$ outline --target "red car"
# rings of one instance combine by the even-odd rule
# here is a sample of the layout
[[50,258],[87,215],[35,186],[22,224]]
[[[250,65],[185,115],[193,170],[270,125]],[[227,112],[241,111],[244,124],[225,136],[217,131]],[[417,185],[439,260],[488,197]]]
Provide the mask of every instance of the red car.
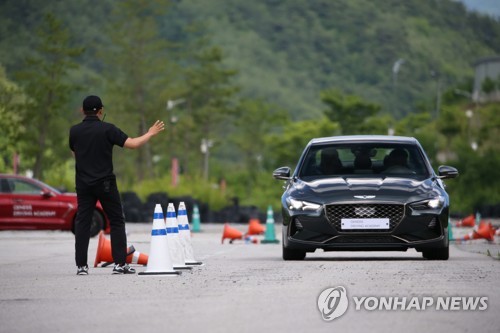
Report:
[[[74,223],[77,210],[77,198],[75,193],[63,193],[40,181],[23,176],[0,174],[0,230],[25,230],[29,229],[46,230],[70,230],[74,232]],[[93,216],[91,228],[91,235],[94,236],[104,229],[109,233],[109,221],[104,213],[101,205],[98,201]]]

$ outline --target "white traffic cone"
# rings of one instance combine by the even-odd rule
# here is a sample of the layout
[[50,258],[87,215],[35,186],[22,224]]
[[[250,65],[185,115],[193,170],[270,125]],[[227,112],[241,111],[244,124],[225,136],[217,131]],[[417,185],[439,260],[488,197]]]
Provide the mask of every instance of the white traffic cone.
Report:
[[166,227],[169,248],[169,252],[171,256],[172,262],[174,269],[187,269],[189,270],[193,268],[185,265],[184,251],[179,234],[179,230],[175,210],[173,203],[169,203],[167,208]]
[[165,276],[172,275],[178,275],[182,272],[174,271],[169,253],[169,249],[166,230],[163,215],[162,209],[160,204],[156,204],[154,212],[152,232],[151,235],[151,242],[149,256],[146,271],[138,273],[138,275],[154,275],[158,276],[165,275]]
[[178,214],[177,219],[179,231],[179,236],[184,250],[185,264],[188,265],[203,265],[203,263],[194,259],[194,253],[191,241],[191,233],[186,208],[184,202],[180,202],[178,208]]

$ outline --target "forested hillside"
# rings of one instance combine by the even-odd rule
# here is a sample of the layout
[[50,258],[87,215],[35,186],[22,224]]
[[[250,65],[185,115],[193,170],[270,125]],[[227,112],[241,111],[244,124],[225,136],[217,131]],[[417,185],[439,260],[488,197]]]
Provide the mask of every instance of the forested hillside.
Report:
[[[323,110],[318,93],[322,90],[334,87],[349,93],[354,93],[382,105],[383,110],[399,117],[413,111],[419,103],[432,103],[435,97],[437,72],[444,87],[471,80],[473,72],[472,63],[478,58],[500,53],[500,30],[498,22],[490,18],[468,13],[461,3],[445,0],[347,0],[331,1],[327,0],[309,1],[304,0],[282,1],[204,0],[173,1],[157,20],[161,23],[161,35],[183,45],[194,36],[186,30],[195,25],[216,45],[222,49],[227,66],[238,71],[235,81],[241,88],[241,95],[252,98],[262,98],[269,102],[275,103],[290,111],[296,119],[316,117]],[[74,42],[86,48],[86,53],[81,59],[87,70],[99,72],[102,68],[95,56],[97,52],[107,50],[109,42],[103,31],[116,1],[35,1],[31,0],[9,1],[0,4],[1,49],[0,60],[9,71],[19,66],[19,61],[34,43],[32,32],[45,10],[51,11],[63,20],[72,34]],[[392,69],[397,59],[405,60],[395,75]]]
[[[195,196],[219,206],[229,203],[232,196],[242,197],[242,203],[265,206],[279,203],[280,185],[269,181],[271,170],[282,165],[294,165],[304,145],[313,137],[341,134],[398,134],[418,137],[434,162],[459,165],[462,177],[450,188],[461,205],[460,210],[467,210],[481,203],[499,203],[500,195],[489,177],[476,177],[500,168],[498,135],[498,104],[472,104],[469,98],[473,75],[473,62],[482,57],[500,54],[500,22],[490,17],[468,12],[460,2],[448,0],[259,0],[255,1],[237,0],[100,0],[3,0],[0,6],[0,172],[13,172],[12,156],[21,156],[20,172],[32,170],[35,176],[55,185],[73,186],[73,161],[66,142],[68,127],[82,119],[78,109],[85,94],[97,94],[103,97],[107,118],[132,136],[144,133],[155,118],[168,120],[166,136],[131,154],[116,151],[115,170],[124,188],[138,191],[143,197],[153,191],[166,190],[175,194]],[[173,158],[179,160],[181,185],[169,184]],[[490,83],[492,89],[500,88],[500,78]]]
[[[237,81],[249,96],[264,96],[269,100],[278,101],[298,118],[316,115],[320,106],[317,92],[330,87],[336,87],[346,92],[358,94],[383,106],[383,110],[400,116],[415,110],[416,103],[432,101],[436,90],[436,79],[431,73],[439,73],[443,85],[453,85],[471,78],[473,71],[471,64],[479,57],[500,53],[500,31],[498,22],[466,12],[462,4],[454,2],[438,0],[380,1],[360,0],[338,1],[238,1],[218,1],[182,1],[176,6],[181,18],[189,17],[206,23],[215,43],[226,51],[228,64],[241,72]],[[392,69],[397,59],[405,59],[395,78]]]

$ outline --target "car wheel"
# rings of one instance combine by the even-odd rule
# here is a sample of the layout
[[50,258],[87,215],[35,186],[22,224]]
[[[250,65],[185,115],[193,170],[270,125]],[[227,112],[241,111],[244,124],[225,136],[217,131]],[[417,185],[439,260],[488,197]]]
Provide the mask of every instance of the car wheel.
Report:
[[449,258],[449,239],[448,228],[444,228],[444,233],[446,242],[446,246],[438,248],[434,248],[426,250],[423,250],[422,253],[423,257],[430,260],[448,260]]
[[423,257],[430,260],[448,260],[449,258],[449,245],[446,246],[446,247],[430,249],[428,250],[423,250],[422,253]]
[[287,261],[292,260],[303,260],[306,256],[306,252],[304,251],[293,249],[286,248],[283,244],[282,246],[282,254],[283,260]]
[[90,231],[91,237],[97,236],[102,229],[103,231],[104,225],[104,220],[103,216],[98,210],[94,210],[94,211],[91,224],[91,229]]

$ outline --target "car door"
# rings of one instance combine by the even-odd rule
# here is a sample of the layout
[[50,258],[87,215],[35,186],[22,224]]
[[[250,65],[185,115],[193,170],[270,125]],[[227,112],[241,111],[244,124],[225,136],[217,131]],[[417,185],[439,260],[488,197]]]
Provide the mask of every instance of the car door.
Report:
[[62,203],[58,201],[54,195],[47,189],[45,189],[38,184],[27,179],[15,178],[8,178],[11,192],[10,195],[12,202],[11,214],[12,219],[9,223],[13,229],[49,229],[56,228],[64,223],[63,215],[66,210]]
[[11,195],[11,191],[9,183],[6,178],[0,178],[0,229],[7,229],[12,226],[13,220],[13,201]]

